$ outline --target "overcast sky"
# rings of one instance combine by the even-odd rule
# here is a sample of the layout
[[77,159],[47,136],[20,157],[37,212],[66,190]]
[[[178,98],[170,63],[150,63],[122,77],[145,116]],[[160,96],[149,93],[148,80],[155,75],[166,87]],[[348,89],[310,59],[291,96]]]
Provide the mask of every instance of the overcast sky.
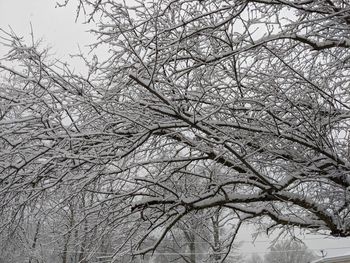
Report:
[[[70,60],[69,55],[78,53],[78,44],[83,48],[88,44],[93,42],[93,36],[86,32],[92,25],[82,25],[83,19],[81,19],[75,24],[75,14],[76,6],[74,1],[66,8],[55,8],[56,4],[56,0],[0,0],[0,28],[9,31],[11,26],[12,30],[18,35],[30,39],[30,23],[32,24],[35,37],[38,39],[42,38],[46,46],[52,46],[51,54],[55,53],[55,57],[65,61]],[[325,249],[328,255],[341,254],[350,251],[350,239],[325,239],[321,236],[306,236],[305,240],[308,246],[315,251],[319,251],[321,249]],[[258,238],[253,246],[250,241],[251,239],[250,235],[246,235],[242,234],[240,239],[245,241],[242,248],[246,253],[257,252],[262,256],[270,242],[264,237]],[[79,63],[75,61],[70,61],[75,67],[79,67]],[[0,46],[0,56],[4,54]]]
[[[91,27],[82,23],[84,19],[80,19],[75,24],[75,15],[76,11],[75,0],[65,8],[55,8],[56,4],[56,0],[0,0],[0,27],[6,31],[10,31],[10,27],[18,36],[22,36],[26,39],[30,39],[30,24],[32,24],[34,35],[37,40],[43,38],[43,47],[47,46],[51,47],[51,54],[55,54],[55,57],[65,61],[70,59],[69,54],[78,54],[78,43],[82,49],[87,45],[93,41],[93,36],[86,31]],[[71,60],[71,64],[75,66],[79,65],[76,60]],[[4,50],[0,50],[0,55],[3,55]]]

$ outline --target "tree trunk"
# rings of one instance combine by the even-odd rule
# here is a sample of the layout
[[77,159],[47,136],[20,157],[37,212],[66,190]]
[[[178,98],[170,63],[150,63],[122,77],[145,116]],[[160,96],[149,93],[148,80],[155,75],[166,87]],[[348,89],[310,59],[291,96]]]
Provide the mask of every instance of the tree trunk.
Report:
[[189,261],[192,263],[196,263],[196,251],[195,236],[194,234],[187,230],[183,230],[185,238],[186,238],[188,244],[189,252]]
[[219,209],[211,219],[213,228],[213,236],[214,246],[213,250],[214,254],[214,262],[220,262],[221,258],[221,254],[220,253],[221,251],[220,236],[219,218],[220,214]]
[[[40,221],[37,222],[39,223],[37,223],[35,232],[32,245],[32,251],[34,251],[36,247],[38,237],[40,226]],[[32,257],[30,256],[28,263],[32,263]]]
[[192,263],[196,263],[196,248],[194,240],[194,238],[192,242],[191,241],[189,245],[190,251],[190,262]]
[[66,234],[65,237],[65,241],[63,249],[62,262],[63,263],[67,263],[68,255],[68,248],[70,236],[70,232]]

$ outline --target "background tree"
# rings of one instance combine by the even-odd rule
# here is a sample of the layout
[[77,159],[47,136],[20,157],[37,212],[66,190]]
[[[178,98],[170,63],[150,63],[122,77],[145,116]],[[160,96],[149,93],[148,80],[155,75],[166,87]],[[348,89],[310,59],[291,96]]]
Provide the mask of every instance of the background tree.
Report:
[[310,251],[305,244],[290,239],[281,241],[270,247],[269,252],[263,257],[257,254],[252,254],[250,258],[249,258],[247,262],[252,263],[264,263],[262,262],[271,263],[309,263],[316,258],[315,254]]
[[[2,31],[3,38],[10,51],[0,65],[2,78],[0,92],[0,196],[2,230],[21,225],[31,216],[28,211],[47,196],[60,197],[62,189],[68,189],[66,198],[87,196],[73,228],[78,228],[81,238],[80,249],[87,248],[90,252],[79,259],[90,260],[96,251],[84,242],[96,231],[95,237],[103,237],[108,229],[118,230],[119,241],[113,246],[115,262],[123,255],[146,254],[155,250],[177,224],[197,213],[206,218],[217,208],[224,207],[236,215],[236,229],[246,222],[263,219],[268,231],[283,227],[298,227],[342,237],[350,236],[349,205],[349,68],[349,43],[350,7],[348,2],[339,0],[305,1],[250,1],[198,0],[160,1],[139,1],[132,7],[123,2],[107,0],[91,1],[80,0],[78,10],[86,10],[89,21],[96,21],[97,49],[100,44],[109,49],[109,56],[104,62],[91,61],[88,76],[75,75],[67,65],[47,58],[47,51],[39,48],[35,42],[24,44],[20,37]],[[42,215],[51,210],[43,206],[38,213]],[[63,200],[57,207],[64,210]],[[71,237],[65,231],[66,243]],[[201,182],[195,187],[188,183]]]
[[251,257],[246,261],[249,263],[264,263],[264,259],[259,255],[255,253],[251,255]]
[[270,252],[266,254],[264,258],[265,262],[269,262],[274,263],[274,262],[285,263],[308,263],[315,259],[315,255],[303,244],[298,242],[289,240],[285,240],[278,243],[270,248]]

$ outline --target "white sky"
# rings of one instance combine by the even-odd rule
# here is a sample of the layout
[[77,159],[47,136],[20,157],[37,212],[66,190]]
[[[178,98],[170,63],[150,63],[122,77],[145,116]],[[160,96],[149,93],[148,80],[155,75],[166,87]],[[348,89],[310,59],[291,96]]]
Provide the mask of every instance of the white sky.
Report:
[[[85,46],[94,41],[94,36],[90,35],[87,31],[92,25],[82,25],[82,18],[75,24],[75,19],[76,1],[72,0],[67,8],[55,8],[56,0],[0,0],[0,29],[9,30],[9,25],[17,35],[25,37],[25,39],[30,39],[30,23],[32,24],[35,37],[38,39],[43,38],[44,45],[52,47],[51,54],[55,53],[55,57],[65,61],[68,61],[76,67],[80,68],[79,62],[70,60],[69,54],[74,54],[78,53],[78,43],[83,50]],[[309,248],[317,252],[322,248],[330,255],[341,254],[350,251],[350,239],[340,239],[330,238],[326,239],[322,236],[305,236],[305,241]],[[244,241],[241,249],[246,255],[250,253],[255,252],[262,255],[266,252],[269,245],[269,240],[265,237],[258,238],[254,244],[251,243],[250,231],[242,231],[245,232],[240,235],[240,239]],[[4,51],[0,48],[0,56],[4,55]]]
[[[30,24],[32,24],[35,40],[43,39],[43,47],[50,47],[50,54],[54,54],[55,58],[65,61],[69,61],[75,68],[81,65],[77,59],[72,60],[68,54],[79,54],[78,43],[82,50],[89,50],[85,47],[94,41],[93,36],[87,32],[91,25],[83,24],[83,18],[80,18],[75,24],[76,1],[72,0],[67,8],[55,8],[56,4],[56,0],[0,0],[0,27],[6,31],[10,32],[10,27],[18,36],[22,36],[25,40],[30,40]],[[5,51],[0,49],[0,56],[3,56]]]

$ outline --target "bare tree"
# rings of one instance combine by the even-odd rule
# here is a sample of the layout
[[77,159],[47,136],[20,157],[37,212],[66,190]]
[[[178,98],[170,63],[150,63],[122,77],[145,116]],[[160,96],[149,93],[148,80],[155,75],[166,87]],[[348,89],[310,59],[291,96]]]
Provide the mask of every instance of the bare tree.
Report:
[[[97,48],[101,45],[109,50],[109,58],[102,62],[92,61],[88,76],[79,76],[70,71],[67,65],[50,61],[35,43],[26,46],[19,37],[3,32],[11,49],[7,57],[14,67],[4,61],[0,66],[3,74],[0,93],[0,205],[4,228],[27,214],[18,212],[49,194],[56,196],[62,188],[71,186],[67,198],[83,192],[94,193],[94,200],[84,208],[85,221],[89,218],[88,232],[96,227],[103,229],[108,227],[119,228],[120,242],[115,247],[115,260],[122,254],[145,254],[155,250],[173,227],[183,219],[198,212],[204,215],[219,207],[232,210],[237,216],[237,228],[244,222],[264,218],[267,229],[298,227],[315,231],[327,231],[331,236],[350,237],[349,204],[350,171],[349,156],[349,56],[350,4],[340,0],[305,1],[287,0],[231,1],[217,0],[139,1],[133,6],[110,0],[90,1],[80,0],[78,10],[86,10],[89,21],[96,21]],[[195,188],[189,182],[200,182]]]
[[265,255],[265,262],[277,263],[308,263],[315,259],[315,256],[305,245],[298,242],[289,240],[284,241],[280,242],[270,248],[270,252]]
[[250,263],[264,263],[264,259],[259,255],[255,253],[253,254],[252,254],[250,258],[249,258],[247,262]]

